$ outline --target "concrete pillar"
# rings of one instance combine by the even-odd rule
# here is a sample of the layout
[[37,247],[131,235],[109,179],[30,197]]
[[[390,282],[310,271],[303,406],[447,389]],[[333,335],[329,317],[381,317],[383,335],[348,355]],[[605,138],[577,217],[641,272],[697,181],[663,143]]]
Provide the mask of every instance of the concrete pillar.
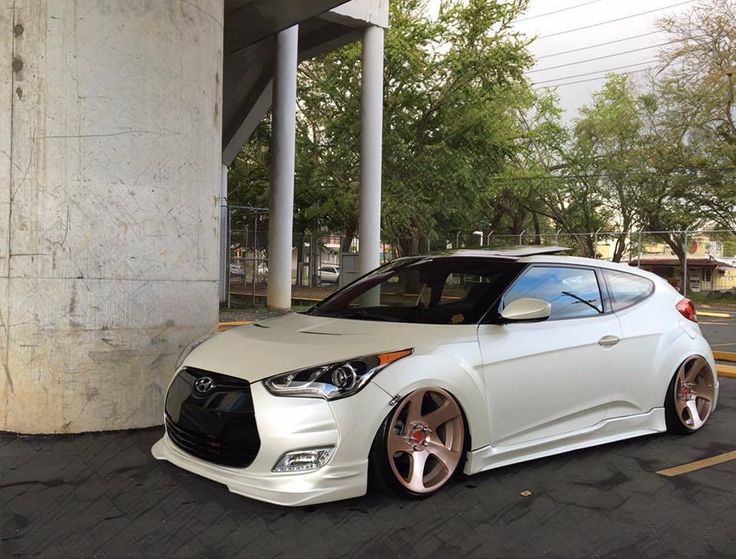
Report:
[[220,210],[220,252],[219,299],[220,303],[225,303],[228,301],[229,279],[230,276],[229,271],[229,232],[228,227],[229,219],[228,196],[228,167],[223,164],[221,170]]
[[0,430],[34,433],[76,432],[141,427],[162,423],[163,395],[179,354],[190,341],[212,330],[217,323],[221,156],[223,0],[137,2],[30,0],[0,0],[0,263]]
[[364,30],[362,49],[361,150],[360,168],[361,172],[359,218],[359,273],[364,274],[380,265],[381,190],[383,81],[383,45],[384,31],[382,27],[370,26]]
[[273,98],[272,148],[272,161],[270,195],[270,207],[268,239],[268,282],[267,303],[270,310],[288,311],[291,306],[291,279],[295,156],[296,114],[296,87],[298,43],[298,25],[277,33]]

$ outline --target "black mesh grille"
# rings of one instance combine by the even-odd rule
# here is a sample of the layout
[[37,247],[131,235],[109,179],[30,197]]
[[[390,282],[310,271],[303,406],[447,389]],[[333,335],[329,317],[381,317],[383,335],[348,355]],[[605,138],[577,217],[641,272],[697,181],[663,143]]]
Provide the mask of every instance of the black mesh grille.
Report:
[[[253,462],[259,450],[260,442],[255,418],[250,385],[247,381],[194,368],[185,368],[178,373],[168,390],[166,401],[166,430],[171,441],[186,452],[198,458],[221,465],[235,467],[247,467]],[[211,389],[201,392],[195,388],[195,383],[205,377],[211,379]]]

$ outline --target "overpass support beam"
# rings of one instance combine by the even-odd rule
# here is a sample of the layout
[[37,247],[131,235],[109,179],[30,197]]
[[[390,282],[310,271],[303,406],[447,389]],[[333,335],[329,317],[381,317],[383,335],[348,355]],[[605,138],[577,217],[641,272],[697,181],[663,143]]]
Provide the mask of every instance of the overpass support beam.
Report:
[[268,257],[269,275],[267,297],[267,303],[270,310],[287,311],[291,308],[291,281],[295,156],[296,116],[296,102],[298,39],[298,26],[294,26],[277,33],[275,71],[273,93],[272,158],[268,244]]
[[0,217],[0,430],[28,433],[63,433],[144,427],[163,423],[163,397],[180,352],[193,340],[214,330],[218,320],[218,280],[221,161],[222,67],[224,0],[125,2],[34,0],[0,1]]
[[230,248],[229,243],[229,220],[228,191],[228,167],[223,164],[221,174],[220,211],[220,276],[219,280],[220,286],[219,299],[221,304],[228,302],[229,280],[230,271],[229,268],[229,252]]
[[369,25],[364,31],[362,49],[361,149],[360,168],[359,244],[359,274],[365,274],[380,264],[381,193],[382,144],[383,72],[384,28]]

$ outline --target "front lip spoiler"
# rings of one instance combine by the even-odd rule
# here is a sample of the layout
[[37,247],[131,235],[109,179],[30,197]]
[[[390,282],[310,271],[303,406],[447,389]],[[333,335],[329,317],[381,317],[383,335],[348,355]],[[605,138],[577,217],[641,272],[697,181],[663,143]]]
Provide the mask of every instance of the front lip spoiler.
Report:
[[154,444],[151,451],[154,458],[167,461],[181,468],[200,476],[225,485],[230,492],[260,501],[283,506],[303,506],[363,496],[367,490],[367,474],[368,460],[361,460],[346,464],[338,465],[331,462],[314,471],[294,473],[257,473],[246,468],[240,469],[219,466],[196,458],[179,449],[166,435]]

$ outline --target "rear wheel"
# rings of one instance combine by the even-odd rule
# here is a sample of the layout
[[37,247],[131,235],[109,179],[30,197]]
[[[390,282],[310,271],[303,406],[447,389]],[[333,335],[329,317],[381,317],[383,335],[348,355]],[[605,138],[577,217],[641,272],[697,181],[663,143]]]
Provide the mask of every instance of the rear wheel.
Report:
[[447,391],[437,388],[417,389],[404,398],[387,417],[377,435],[371,451],[372,481],[408,497],[426,497],[436,492],[448,482],[462,462],[466,429],[461,409],[455,399]]
[[707,361],[702,356],[694,356],[689,358],[680,365],[669,386],[665,403],[665,417],[668,431],[677,434],[690,434],[696,432],[703,426],[710,416],[713,406],[714,394],[714,383],[712,371]]

